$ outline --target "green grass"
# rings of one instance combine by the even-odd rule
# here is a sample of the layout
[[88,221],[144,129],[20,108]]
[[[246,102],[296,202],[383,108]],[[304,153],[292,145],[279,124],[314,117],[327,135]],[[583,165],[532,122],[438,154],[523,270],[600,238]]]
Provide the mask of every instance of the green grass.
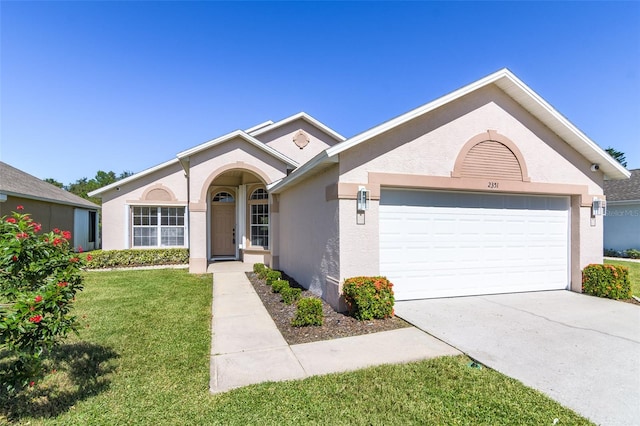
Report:
[[10,399],[0,397],[0,420],[33,425],[48,424],[81,425],[276,424],[421,424],[551,425],[557,417],[559,425],[591,424],[586,420],[519,382],[486,368],[479,370],[468,367],[466,357],[447,357],[402,365],[376,367],[350,373],[335,374],[296,381],[255,385],[218,395],[208,393],[209,372],[211,285],[211,276],[194,276],[182,270],[153,270],[149,271],[97,272],[86,274],[86,289],[79,295],[76,308],[83,325],[79,338],[69,339],[48,361],[49,368],[58,370],[20,398]]
[[634,262],[619,260],[615,260],[605,259],[604,264],[610,264],[624,266],[629,268],[629,275],[631,283],[632,294],[640,298],[640,262]]

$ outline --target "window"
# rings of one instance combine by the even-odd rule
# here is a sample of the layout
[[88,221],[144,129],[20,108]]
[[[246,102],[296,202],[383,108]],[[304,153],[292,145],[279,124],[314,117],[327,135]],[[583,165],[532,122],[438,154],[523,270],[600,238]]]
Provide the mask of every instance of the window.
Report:
[[268,194],[265,189],[260,188],[255,190],[251,195],[249,200],[250,208],[250,240],[252,246],[261,246],[267,248],[269,245],[269,217]]
[[232,195],[227,192],[219,192],[214,196],[212,200],[213,202],[232,203],[235,201],[233,195]]
[[184,246],[185,240],[185,207],[132,207],[133,241],[133,247],[159,247]]
[[95,211],[90,211],[89,214],[89,222],[88,227],[89,225],[88,236],[88,242],[93,243],[97,242],[96,241],[96,232],[97,216],[97,212]]

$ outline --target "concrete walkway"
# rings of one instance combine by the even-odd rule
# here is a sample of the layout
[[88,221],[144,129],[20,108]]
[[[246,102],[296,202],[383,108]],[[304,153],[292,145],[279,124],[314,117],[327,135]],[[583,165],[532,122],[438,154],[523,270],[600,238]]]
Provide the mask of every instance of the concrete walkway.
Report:
[[289,346],[280,333],[245,274],[253,265],[236,262],[219,262],[211,265],[210,270],[214,275],[210,392],[217,393],[244,386],[270,381],[301,379],[309,376],[354,370],[376,365],[408,362],[448,355],[461,355],[460,351],[413,327],[366,335]]

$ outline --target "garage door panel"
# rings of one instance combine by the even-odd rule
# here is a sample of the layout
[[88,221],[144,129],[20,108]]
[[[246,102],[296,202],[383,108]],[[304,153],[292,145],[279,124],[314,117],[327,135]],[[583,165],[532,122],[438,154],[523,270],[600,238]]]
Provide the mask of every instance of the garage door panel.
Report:
[[395,283],[396,299],[402,299],[556,289],[566,288],[568,283],[568,242],[569,206],[568,197],[543,197],[495,194],[475,194],[398,190],[382,190],[380,202],[380,271]]

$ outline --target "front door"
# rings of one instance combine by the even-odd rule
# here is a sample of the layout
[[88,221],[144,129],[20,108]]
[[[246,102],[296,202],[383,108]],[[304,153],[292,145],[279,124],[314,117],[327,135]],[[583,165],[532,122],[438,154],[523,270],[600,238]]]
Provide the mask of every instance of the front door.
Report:
[[211,235],[212,247],[212,256],[235,256],[235,203],[224,202],[226,203],[212,203]]

